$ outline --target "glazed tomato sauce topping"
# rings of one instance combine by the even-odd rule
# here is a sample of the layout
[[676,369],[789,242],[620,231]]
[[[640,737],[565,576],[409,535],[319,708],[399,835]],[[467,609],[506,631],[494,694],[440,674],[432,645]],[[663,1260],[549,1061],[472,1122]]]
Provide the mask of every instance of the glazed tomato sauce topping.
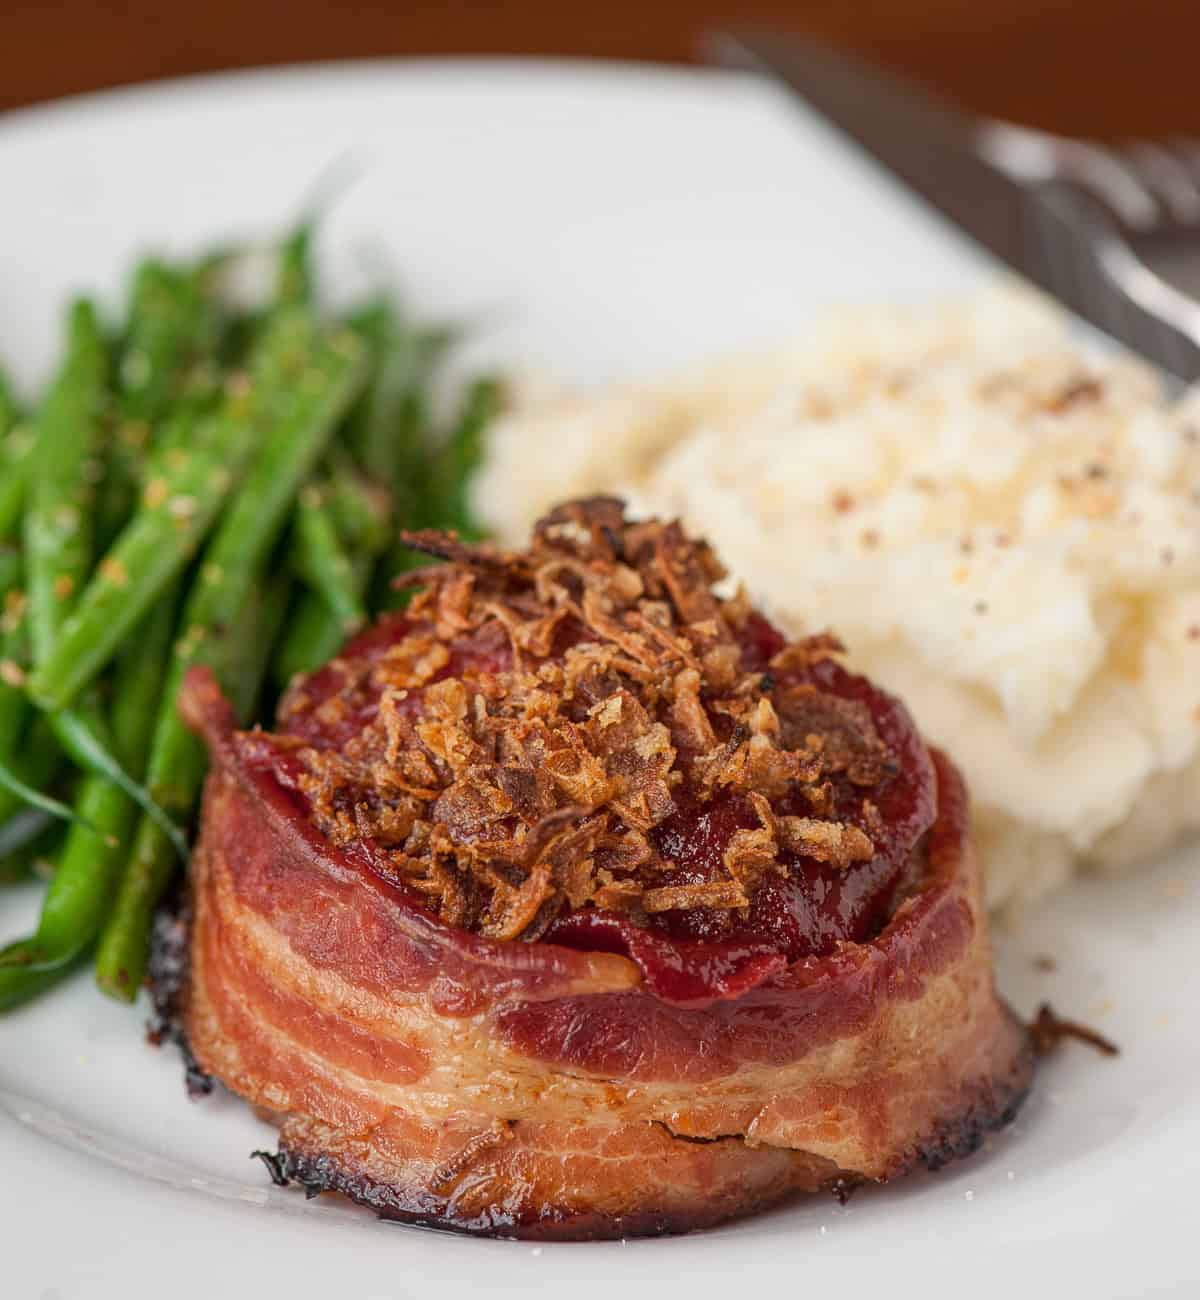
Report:
[[[789,648],[768,621],[748,609],[729,619],[730,660],[682,685],[677,662],[659,680],[676,682],[675,695],[634,697],[608,660],[562,686],[562,670],[599,653],[587,603],[576,601],[533,634],[513,633],[514,618],[485,617],[449,636],[445,578],[434,602],[419,596],[410,613],[388,616],[354,640],[337,660],[295,686],[281,705],[280,731],[238,737],[243,761],[290,792],[298,812],[316,821],[343,852],[409,890],[414,904],[481,934],[627,954],[640,966],[651,990],[674,999],[731,995],[790,964],[877,935],[920,870],[920,844],[935,816],[935,782],[929,755],[902,705],[843,668],[821,645]],[[537,694],[543,683],[560,692],[558,725],[587,739],[566,763],[563,750],[536,748],[524,767],[482,764],[464,751],[496,729],[492,715],[520,694],[526,718],[546,714]],[[478,891],[498,876],[491,862],[534,838],[556,872],[534,896],[537,852],[500,881],[490,899]],[[380,791],[389,780],[422,815],[397,818],[362,775],[363,754],[371,754]],[[552,770],[562,787],[537,815],[523,812],[547,778],[538,768]],[[455,783],[429,790],[431,753],[457,764]],[[444,864],[461,853],[485,862],[471,875],[449,876]],[[762,787],[736,763],[764,751],[769,758]],[[689,609],[692,643],[703,649],[706,606]],[[422,852],[430,865],[417,877],[396,868]],[[606,635],[626,647],[608,614],[591,614]],[[610,800],[601,830],[589,829],[593,807]],[[502,746],[530,731],[525,722],[502,737]],[[612,740],[635,714],[631,741]],[[395,689],[397,660],[413,684]],[[529,626],[538,609],[515,602]],[[757,728],[766,734],[757,751],[749,734]],[[642,571],[642,587],[653,591],[653,574]],[[765,836],[771,852],[754,857]],[[590,779],[597,794],[579,793]]]
[[[675,945],[643,945],[642,958],[661,964],[686,957],[689,963],[738,961],[741,954],[779,953],[789,962],[830,952],[841,940],[862,941],[876,934],[889,917],[915,846],[934,818],[933,793],[924,746],[907,715],[892,699],[829,660],[812,668],[810,677],[823,691],[865,703],[882,738],[897,758],[897,769],[876,797],[885,831],[872,860],[843,870],[794,853],[787,855],[788,877],[770,877],[756,891],[747,915],[728,924],[727,913],[701,908],[660,913],[648,919],[648,928]],[[694,883],[714,878],[733,831],[755,827],[755,815],[745,799],[725,795],[703,804],[688,799],[652,833],[657,847],[677,868],[665,883]],[[338,748],[377,716],[380,691],[365,683],[353,695],[353,709],[322,724],[320,704],[339,695],[345,681],[337,665],[327,667],[308,681],[309,706],[289,717],[287,733],[317,748]],[[628,952],[634,927],[628,920],[587,907],[558,917],[541,939],[576,948]],[[505,671],[511,658],[508,648],[488,636],[455,646],[451,661],[434,679]],[[359,637],[347,650],[343,660],[378,660],[411,626],[403,616],[391,616]],[[299,759],[262,735],[255,764],[272,771],[283,786],[296,790]],[[771,656],[763,650],[783,640],[760,619],[744,656],[746,666],[757,668]],[[855,815],[853,788],[838,791],[837,811],[842,817]],[[797,801],[784,799],[777,810],[790,812]],[[418,712],[421,694],[414,691],[412,708]]]

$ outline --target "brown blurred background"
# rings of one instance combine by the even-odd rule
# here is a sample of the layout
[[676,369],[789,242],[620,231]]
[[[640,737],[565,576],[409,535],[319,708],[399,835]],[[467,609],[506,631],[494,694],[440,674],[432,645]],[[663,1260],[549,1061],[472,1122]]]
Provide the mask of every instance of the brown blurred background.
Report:
[[1200,0],[774,0],[611,0],[593,5],[570,0],[448,0],[420,5],[388,0],[114,0],[0,0],[0,109],[111,85],[249,65],[374,55],[477,54],[579,55],[675,61],[694,60],[701,31],[731,17],[820,35],[923,80],[968,107],[1067,132],[1114,136],[1200,129],[1197,58],[1200,47]]

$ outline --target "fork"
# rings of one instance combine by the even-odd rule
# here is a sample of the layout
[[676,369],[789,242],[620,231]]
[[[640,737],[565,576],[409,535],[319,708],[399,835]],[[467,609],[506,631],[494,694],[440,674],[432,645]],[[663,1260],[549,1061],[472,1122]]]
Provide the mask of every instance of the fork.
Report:
[[[1163,359],[1176,375],[1187,380],[1200,379],[1200,144],[1188,141],[1139,141],[1118,149],[1062,137],[991,120],[975,126],[975,145],[981,154],[1011,177],[1035,190],[1040,201],[1029,209],[1045,269],[1057,295],[1140,352]],[[1090,236],[1079,240],[1081,226]]]
[[764,74],[802,98],[987,251],[1043,287],[1081,317],[1161,365],[1174,379],[1200,381],[1200,276],[1192,294],[1183,290],[1185,273],[1200,271],[1200,147],[1145,143],[1121,152],[965,113],[890,74],[823,46],[754,29],[713,31],[704,41],[707,54],[726,66]]

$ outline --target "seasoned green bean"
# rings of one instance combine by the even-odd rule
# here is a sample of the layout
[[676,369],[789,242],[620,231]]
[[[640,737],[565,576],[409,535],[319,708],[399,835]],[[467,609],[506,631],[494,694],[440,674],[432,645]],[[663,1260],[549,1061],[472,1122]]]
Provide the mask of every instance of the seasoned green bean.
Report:
[[15,547],[0,545],[0,612],[2,612],[10,592],[19,589],[23,570],[22,556]]
[[454,335],[451,330],[406,328],[391,303],[377,300],[351,317],[351,325],[368,339],[376,361],[371,384],[351,419],[346,438],[370,479],[398,490],[414,485],[414,476],[420,476],[427,462],[425,395],[432,376]]
[[0,538],[6,537],[13,522],[19,517],[24,491],[25,474],[24,463],[32,443],[31,431],[20,426],[20,409],[15,395],[6,378],[0,373]]
[[25,602],[6,600],[4,640],[11,634],[18,649],[7,646],[0,668],[0,714],[5,718],[0,727],[0,813],[9,812],[14,799],[70,819],[72,812],[26,776],[32,757],[23,744],[19,762],[12,745],[14,734],[23,729],[26,706],[11,694],[23,685],[25,636],[35,665],[48,655],[91,566],[96,477],[107,388],[108,353],[95,308],[86,300],[77,300],[69,310],[67,354],[38,413],[36,450],[31,469],[30,500],[24,523]]
[[19,406],[14,392],[6,377],[0,373],[0,437],[6,436],[19,419]]
[[0,483],[0,540],[9,541],[17,536],[26,502],[35,441],[35,431],[29,423],[5,423],[9,413],[0,409]]
[[388,487],[367,478],[359,472],[344,448],[333,446],[327,459],[328,468],[326,490],[327,503],[340,536],[347,547],[354,553],[365,551],[373,556],[382,553],[393,539],[394,527],[391,493]]
[[[143,977],[154,913],[176,865],[176,853],[158,826],[144,817],[138,826],[112,910],[98,943],[95,967],[97,984],[104,992],[120,1001],[133,1001]],[[246,720],[253,709],[288,600],[287,580],[265,581],[260,575],[252,578],[242,606],[220,637],[220,651],[209,660],[221,676],[233,682],[232,698],[240,719]],[[183,763],[195,763],[188,774],[197,789],[204,770],[199,747],[183,756]],[[175,772],[175,791],[183,791],[183,770]]]
[[81,589],[92,564],[92,517],[108,368],[107,346],[93,305],[81,299],[70,308],[68,354],[37,416],[37,439],[24,532],[30,633],[34,664],[39,664],[48,658],[68,610]]
[[[363,380],[363,351],[355,336],[343,333],[327,339],[315,334],[310,319],[288,318],[270,345],[266,368],[284,367],[274,390],[278,395],[275,423],[204,554],[198,578],[185,607],[182,632],[167,685],[167,704],[160,717],[147,776],[152,794],[169,808],[187,815],[195,792],[194,765],[185,761],[199,746],[175,713],[174,702],[185,671],[194,663],[207,663],[220,654],[220,632],[234,621],[252,583],[278,538],[292,502]],[[176,769],[185,771],[185,779],[179,784]]]
[[[282,690],[295,675],[314,671],[338,653],[347,640],[346,631],[341,621],[317,591],[306,589],[301,591],[288,617],[284,633],[278,644],[272,668],[273,681]],[[372,560],[369,554],[358,553],[351,560],[351,585],[361,597],[367,586]]]
[[5,593],[3,611],[0,615],[0,761],[11,759],[16,750],[28,713],[24,689],[25,675],[28,664],[28,632],[26,616],[27,602],[23,591],[15,587]]
[[[440,451],[433,451],[426,436],[424,461],[408,469],[407,500],[403,489],[398,493],[400,521],[408,528],[435,527],[451,528],[467,539],[475,539],[481,534],[469,508],[468,486],[481,458],[483,433],[499,409],[502,391],[493,378],[481,378],[470,387],[457,422]],[[390,579],[406,570],[429,561],[398,542],[391,548],[380,565],[374,583],[374,608],[391,609],[403,605],[408,594],[390,591]],[[424,422],[423,397],[419,389],[412,394],[415,404],[410,409],[412,419]]]
[[114,542],[61,630],[55,646],[30,677],[30,698],[47,710],[65,709],[85,686],[94,680],[128,634],[191,559],[236,484],[238,472],[250,456],[261,429],[266,396],[252,384],[237,384],[228,396],[223,411],[202,431],[197,431],[193,451],[176,448],[161,458],[162,473],[150,478],[143,489],[140,508]]
[[439,491],[439,526],[456,530],[465,539],[474,540],[481,534],[470,509],[468,495],[470,482],[482,459],[484,431],[499,411],[501,403],[501,389],[497,379],[486,377],[476,380],[469,389],[462,410],[439,459],[437,478]]
[[118,397],[122,419],[155,423],[169,410],[179,396],[191,364],[215,348],[220,320],[206,288],[207,272],[201,267],[172,267],[152,258],[141,264],[135,275],[128,315],[128,327],[120,361]]
[[312,243],[315,232],[314,220],[306,217],[285,237],[279,251],[276,275],[275,297],[277,305],[282,307],[299,306],[311,306],[314,298],[315,280],[312,262]]
[[116,427],[111,441],[98,512],[98,531],[105,546],[124,525],[134,503],[146,452],[158,426],[184,388],[189,368],[199,354],[213,350],[217,341],[217,317],[213,304],[203,291],[206,275],[193,268],[174,268],[153,257],[136,268],[130,296],[126,331],[118,368]]
[[365,622],[366,612],[355,580],[352,562],[343,545],[325,492],[320,485],[310,484],[301,490],[295,509],[291,537],[290,560],[294,573],[324,600],[345,636],[355,631]]
[[[37,929],[30,938],[10,945],[0,952],[0,1006],[12,1003],[23,975],[45,973],[73,963],[93,941],[110,906],[118,872],[126,852],[136,809],[123,790],[103,777],[88,774],[82,781],[73,807],[80,820],[71,826],[46,896]],[[165,600],[152,612],[118,662],[112,706],[112,731],[116,756],[131,771],[139,772],[143,767],[170,648],[174,619],[173,606]]]
[[[275,647],[288,610],[293,584],[284,572],[273,577],[265,576],[254,584],[227,642],[223,672],[230,684],[230,697],[239,721],[246,725],[253,717],[265,682],[272,651]],[[267,573],[271,573],[275,566],[268,566]]]
[[[63,757],[48,720],[42,716],[34,716],[22,732],[18,749],[6,763],[14,776],[25,786],[37,792],[49,789],[63,762]],[[19,797],[10,789],[0,788],[0,826],[28,805],[28,801]],[[63,814],[60,809],[53,814],[60,819]]]
[[266,301],[247,301],[246,248],[228,249],[186,266],[150,256],[135,267],[121,320],[107,338],[91,302],[77,300],[69,311],[65,355],[35,414],[27,417],[0,378],[0,882],[29,877],[33,861],[53,858],[36,931],[0,951],[0,1010],[21,1004],[63,977],[93,950],[97,985],[114,998],[132,1002],[144,975],[154,914],[186,848],[207,759],[175,708],[184,676],[195,665],[211,667],[244,724],[266,715],[278,686],[327,662],[370,615],[397,602],[387,579],[420,559],[398,544],[399,529],[445,526],[476,536],[467,493],[500,392],[492,379],[476,383],[444,438],[431,417],[431,391],[453,331],[418,327],[385,295],[329,327],[321,324],[313,246],[328,185],[272,250],[275,278]]
[[[204,769],[202,749],[176,712],[175,703],[185,672],[194,664],[210,664],[222,676],[226,637],[282,530],[293,501],[365,379],[365,353],[360,341],[348,331],[323,336],[308,312],[282,312],[263,347],[262,369],[274,396],[274,424],[203,557],[198,579],[188,598],[147,766],[147,786],[156,803],[182,823],[190,817]],[[111,995],[128,1000],[136,994],[154,909],[169,878],[172,862],[160,829],[144,817],[136,832],[131,860],[123,877],[114,914],[101,939],[97,960],[97,981]]]
[[44,993],[66,976],[71,968],[68,964],[60,967],[44,971],[0,971],[0,1012],[8,1011]]
[[0,884],[8,884],[29,878],[41,862],[49,864],[55,856],[62,837],[62,822],[37,809],[23,808],[0,827]]

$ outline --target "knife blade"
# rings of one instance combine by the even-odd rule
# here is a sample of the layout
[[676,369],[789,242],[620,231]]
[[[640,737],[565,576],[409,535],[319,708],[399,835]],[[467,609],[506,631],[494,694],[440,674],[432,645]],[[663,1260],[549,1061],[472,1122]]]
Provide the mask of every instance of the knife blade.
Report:
[[799,96],[940,213],[998,259],[1045,290],[1086,321],[1188,382],[1200,377],[1200,304],[1171,287],[1136,258],[1100,205],[1077,182],[1087,145],[1004,123],[969,117],[932,95],[880,69],[811,42],[764,32],[716,32],[705,42],[713,59],[722,65],[761,73]]
[[1026,225],[1027,197],[1021,185],[976,154],[968,121],[948,106],[881,71],[813,44],[753,34],[717,33],[711,41],[719,62],[763,73],[787,85],[893,173],[1004,262],[1032,275],[1040,268],[1027,265],[1029,244]]

